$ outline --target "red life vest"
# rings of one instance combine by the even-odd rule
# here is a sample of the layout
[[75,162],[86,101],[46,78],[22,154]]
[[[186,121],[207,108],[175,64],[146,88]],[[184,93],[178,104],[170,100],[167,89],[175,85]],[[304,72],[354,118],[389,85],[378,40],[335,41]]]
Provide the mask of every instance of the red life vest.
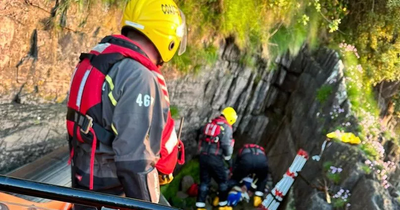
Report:
[[[113,133],[103,128],[102,123],[101,109],[102,97],[102,86],[109,71],[114,64],[125,58],[131,58],[139,62],[155,74],[160,85],[166,101],[169,106],[169,96],[164,79],[157,67],[152,63],[144,52],[139,48],[137,44],[128,38],[122,35],[106,36],[100,43],[101,44],[97,46],[88,53],[82,53],[80,57],[80,61],[76,67],[71,81],[68,104],[67,127],[69,135],[73,137],[72,143],[71,158],[73,157],[75,141],[92,144],[90,171],[90,189],[93,189],[93,178],[94,158],[97,145],[97,140],[111,147],[112,142],[115,137]],[[184,164],[184,152],[183,143],[175,137],[174,122],[169,112],[168,118],[162,134],[161,144],[160,159],[156,165],[156,167],[161,173],[173,171],[177,163]],[[178,162],[178,152],[182,153],[180,160]]]
[[[182,166],[185,162],[184,143],[178,139],[177,140],[176,134],[174,128],[174,122],[169,111],[167,122],[165,127],[163,131],[162,138],[160,154],[160,158],[156,165],[157,170],[162,173],[167,175],[173,173],[174,170],[177,163]],[[174,139],[175,139],[179,142],[176,146]]]
[[[231,127],[231,125],[227,122],[225,118],[220,116],[214,119],[210,122],[205,125],[203,132],[204,138],[199,141],[199,151],[201,151],[203,145],[204,146],[208,147],[212,144],[217,146],[215,153],[215,155],[219,155],[220,139],[224,134],[224,130],[223,129],[222,124],[225,124]],[[207,144],[203,144],[203,142],[209,143]],[[233,139],[232,144],[235,143]]]

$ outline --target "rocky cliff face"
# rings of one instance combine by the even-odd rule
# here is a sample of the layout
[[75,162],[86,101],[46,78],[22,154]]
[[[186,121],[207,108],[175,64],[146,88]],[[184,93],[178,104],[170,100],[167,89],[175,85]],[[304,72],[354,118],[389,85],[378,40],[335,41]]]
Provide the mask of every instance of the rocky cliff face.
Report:
[[[170,69],[165,69],[172,105],[177,107],[180,116],[185,117],[185,121],[182,138],[185,143],[188,161],[196,155],[197,145],[196,137],[198,128],[210,119],[218,115],[224,106],[233,106],[240,116],[235,126],[236,149],[245,143],[256,143],[265,146],[268,154],[273,181],[278,182],[293,160],[298,149],[302,148],[312,155],[318,155],[326,134],[345,122],[349,123],[349,130],[357,130],[357,120],[352,116],[350,104],[347,97],[342,65],[336,52],[322,48],[311,53],[305,46],[295,58],[285,54],[270,65],[264,60],[254,58],[256,65],[248,66],[240,62],[241,52],[227,39],[221,42],[218,61],[213,65],[203,67],[199,73],[182,75],[172,74]],[[68,10],[63,10],[63,1],[20,0],[7,2],[0,8],[5,15],[0,16],[3,24],[0,33],[1,78],[0,97],[2,103],[33,103],[63,101],[68,88],[69,79],[80,52],[86,51],[104,36],[116,30],[120,15],[115,11],[102,5],[92,5],[85,9],[71,4]],[[333,209],[332,204],[328,204],[324,189],[328,188],[332,192],[338,192],[342,188],[347,189],[353,194],[350,198],[351,209],[399,209],[391,191],[384,189],[373,174],[368,174],[364,168],[365,156],[357,147],[334,142],[325,152],[319,162],[309,160],[302,173],[304,180],[299,178],[295,183],[290,193],[296,209]],[[1,159],[12,157],[10,161],[0,163],[0,172],[4,172],[30,161],[65,143],[65,105],[7,105],[1,105],[0,133]],[[343,171],[339,179],[334,181],[327,179],[325,168],[328,162],[332,166],[341,167]],[[387,158],[399,163],[399,148],[386,143]],[[396,188],[398,184],[398,172],[392,177],[391,182]],[[54,21],[61,24],[63,29],[55,29]],[[38,15],[39,19],[32,19],[33,15]],[[81,14],[77,10],[86,10]]]
[[[318,155],[323,142],[326,138],[327,133],[333,131],[344,122],[349,123],[349,131],[357,131],[357,121],[352,115],[349,101],[347,97],[342,64],[336,52],[325,49],[320,49],[312,53],[305,47],[294,59],[287,55],[276,60],[277,69],[270,71],[266,63],[260,60],[256,67],[247,67],[236,62],[239,53],[234,46],[228,44],[222,52],[221,59],[213,66],[207,67],[196,77],[188,76],[170,81],[171,98],[178,107],[181,115],[187,119],[184,130],[184,138],[189,158],[196,152],[195,130],[202,124],[211,118],[219,114],[219,110],[226,106],[234,106],[240,116],[235,126],[236,150],[244,143],[256,143],[265,146],[268,153],[272,176],[275,183],[280,180],[292,162],[297,152],[301,148],[307,151],[310,155]],[[306,181],[299,178],[293,187],[295,205],[296,209],[333,209],[332,205],[327,203],[325,193],[322,189],[328,189],[332,192],[336,192],[343,188],[349,190],[354,195],[350,200],[353,209],[395,209],[399,207],[394,198],[389,195],[389,191],[384,189],[374,176],[368,175],[361,167],[367,158],[358,148],[340,143],[333,143],[326,151],[319,162],[310,159],[303,169],[302,175]],[[342,168],[343,172],[338,181],[333,183],[326,178],[324,166],[328,162]],[[329,89],[328,93],[323,94],[323,89]],[[395,153],[399,154],[398,148]]]
[[36,105],[38,106],[11,104],[1,104],[0,109],[0,174],[5,173],[25,164],[33,161],[59,147],[67,144],[67,138],[65,130],[65,106],[59,105]]
[[81,53],[90,49],[104,36],[117,31],[121,14],[119,10],[109,8],[100,2],[90,4],[86,6],[81,6],[62,0],[14,0],[4,2],[0,7],[0,20],[2,24],[0,31],[0,78],[2,82],[0,86],[0,101],[4,102],[13,100],[18,103],[59,102],[64,100],[68,89],[69,79]]

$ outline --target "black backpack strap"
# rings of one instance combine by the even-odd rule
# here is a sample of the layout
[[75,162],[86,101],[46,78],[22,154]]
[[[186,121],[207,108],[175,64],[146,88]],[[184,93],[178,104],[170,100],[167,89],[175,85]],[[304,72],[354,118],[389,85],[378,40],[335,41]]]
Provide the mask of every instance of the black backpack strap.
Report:
[[79,58],[80,62],[87,58],[91,61],[96,57],[96,55],[88,53],[81,53],[80,57]]
[[75,125],[79,126],[81,128],[81,132],[85,133],[86,135],[88,132],[90,127],[92,127],[96,134],[97,139],[102,143],[108,146],[111,146],[115,136],[113,133],[108,130],[107,130],[97,123],[92,121],[94,120],[89,117],[90,116],[84,115],[82,114],[73,109],[69,108],[68,109],[67,116],[67,120],[69,120],[75,122]]
[[107,36],[101,40],[100,43],[108,43],[113,44],[130,49],[139,53],[148,58],[149,58],[146,53],[142,50],[136,45],[130,42],[123,39],[121,39],[111,36]]

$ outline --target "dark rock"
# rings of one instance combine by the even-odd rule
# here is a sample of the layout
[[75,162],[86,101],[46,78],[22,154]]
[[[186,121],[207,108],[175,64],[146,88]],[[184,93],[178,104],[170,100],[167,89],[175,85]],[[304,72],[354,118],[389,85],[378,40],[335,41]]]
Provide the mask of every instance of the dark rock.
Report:
[[[274,112],[278,114],[283,114],[284,111],[288,102],[289,98],[289,93],[283,92],[279,92],[276,100],[274,106]],[[268,104],[267,105],[268,107]]]
[[384,161],[390,161],[396,163],[398,163],[400,160],[400,148],[397,144],[392,141],[386,141],[385,145],[384,143],[385,152],[386,150],[385,157]]
[[262,81],[259,85],[260,85],[259,92],[255,97],[255,101],[251,104],[250,104],[253,108],[254,109],[248,111],[251,111],[254,116],[263,112],[263,108],[265,107],[265,103],[267,103],[267,100],[265,100],[269,91],[269,89],[272,87],[267,83]]
[[381,83],[375,86],[376,92],[380,93],[381,97],[385,99],[387,99],[395,95],[398,91],[400,87],[400,83],[399,81],[395,81],[391,82],[386,81]]
[[188,175],[187,175],[183,177],[181,181],[181,189],[183,192],[187,192],[188,189],[194,184],[194,180],[192,176]]
[[269,107],[276,102],[277,97],[280,92],[279,91],[276,87],[272,86],[271,86],[265,99],[263,100],[265,100],[265,104],[266,108],[270,108]]
[[282,85],[285,79],[287,73],[286,70],[285,70],[282,68],[280,68],[277,74],[277,77],[275,81],[274,80],[274,84],[278,85],[278,86]]
[[352,191],[352,195],[350,199],[351,209],[360,210],[380,210],[395,209],[399,209],[397,202],[392,199],[386,190],[383,189],[377,181],[366,179],[365,177],[360,180]]
[[280,84],[280,89],[281,89],[286,92],[293,92],[295,90],[297,86],[298,76],[294,75],[295,74],[288,73],[285,78],[282,84],[281,86]]
[[226,104],[233,105],[238,99],[240,95],[241,94],[242,94],[246,87],[248,87],[250,76],[251,78],[251,70],[249,69],[244,69],[244,70],[239,72],[239,75],[235,78],[233,83],[231,87],[229,89],[228,99]]
[[297,152],[297,149],[292,135],[289,129],[287,128],[278,132],[276,138],[273,142],[269,142],[272,146],[268,153],[269,160],[269,164],[271,169],[271,173],[275,184],[281,179],[283,175],[292,163]]
[[238,61],[240,55],[240,51],[237,46],[232,43],[228,44],[227,43],[223,56],[223,58],[228,61],[232,61],[233,62]]
[[323,193],[319,193],[315,192],[310,197],[308,201],[306,201],[304,202],[308,204],[306,209],[305,207],[304,210],[331,210],[333,209],[332,205],[328,204],[322,197],[324,195]]
[[[287,53],[286,53],[281,57],[280,58],[278,61],[279,64],[286,69],[290,69],[291,65],[291,64],[293,60],[291,57],[289,52]],[[299,54],[300,56],[302,55],[300,54]],[[291,71],[294,72],[296,71]],[[300,73],[299,71],[298,73]]]
[[362,170],[361,163],[357,162],[356,161],[355,166],[352,165],[354,164],[348,164],[348,166],[343,168],[344,171],[341,173],[341,177],[343,177],[343,180],[341,186],[346,189],[353,189],[362,176],[366,173]]
[[302,73],[306,73],[315,76],[313,77],[318,76],[319,72],[321,72],[321,67],[318,63],[314,61],[310,58],[305,58],[304,63],[305,63],[304,72]]
[[260,139],[261,136],[262,138],[262,135],[269,121],[268,117],[261,115],[254,118],[252,119],[250,123],[251,127],[250,125],[248,129],[249,131],[250,138],[254,140],[252,141],[248,140],[248,142],[259,143]]
[[65,107],[60,105],[42,105],[38,106],[28,105],[10,105],[4,104],[0,106],[0,123],[1,127],[0,132],[0,159],[5,161],[0,161],[0,173],[4,173],[35,160],[59,147],[67,144],[67,139],[65,127]]
[[176,195],[176,197],[181,198],[179,199],[184,199],[190,196],[186,193],[181,191],[178,191]]
[[298,53],[300,54],[294,58],[290,65],[290,68],[287,69],[288,71],[293,73],[300,74],[303,70],[304,66],[303,65],[304,60],[303,59],[304,55],[302,53]]

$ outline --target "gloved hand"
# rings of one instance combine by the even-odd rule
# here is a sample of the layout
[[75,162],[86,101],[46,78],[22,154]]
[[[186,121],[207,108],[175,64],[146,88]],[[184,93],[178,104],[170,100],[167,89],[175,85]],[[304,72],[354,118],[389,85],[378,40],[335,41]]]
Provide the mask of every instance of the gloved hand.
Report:
[[172,173],[167,175],[159,173],[159,183],[161,186],[169,184],[174,178]]
[[245,193],[242,193],[242,200],[243,200],[248,203],[250,201],[250,197],[248,193],[247,192],[243,192]]
[[262,197],[258,196],[254,196],[254,200],[253,203],[254,207],[256,207],[260,206],[263,200],[262,201]]
[[241,202],[242,197],[242,193],[240,192],[235,191],[231,191],[228,195],[227,202],[228,200],[228,205],[231,206],[235,206],[237,205],[240,200]]

